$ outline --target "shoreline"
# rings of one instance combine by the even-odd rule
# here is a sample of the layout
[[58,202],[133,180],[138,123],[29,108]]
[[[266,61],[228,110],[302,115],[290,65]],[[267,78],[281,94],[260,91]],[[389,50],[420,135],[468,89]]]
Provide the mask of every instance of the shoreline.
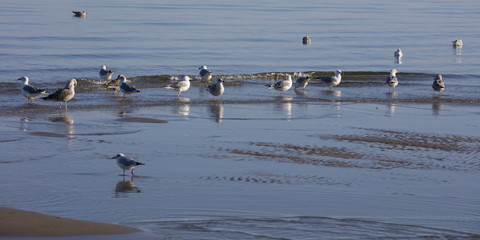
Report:
[[136,233],[141,232],[141,230],[133,227],[126,226],[115,224],[102,223],[79,220],[53,216],[34,212],[2,207],[0,207],[0,220],[1,224],[0,233],[0,237],[61,237],[84,236],[112,235]]

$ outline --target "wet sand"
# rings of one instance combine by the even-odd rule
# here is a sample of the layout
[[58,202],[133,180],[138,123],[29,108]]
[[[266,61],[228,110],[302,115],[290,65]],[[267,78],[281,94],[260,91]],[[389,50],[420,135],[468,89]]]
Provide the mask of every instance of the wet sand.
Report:
[[90,222],[58,217],[32,212],[8,208],[0,207],[0,220],[1,224],[0,231],[0,236],[5,237],[23,237],[27,236],[34,237],[60,237],[77,236],[100,235],[106,235],[127,234],[141,231],[139,229],[131,227],[112,224]]

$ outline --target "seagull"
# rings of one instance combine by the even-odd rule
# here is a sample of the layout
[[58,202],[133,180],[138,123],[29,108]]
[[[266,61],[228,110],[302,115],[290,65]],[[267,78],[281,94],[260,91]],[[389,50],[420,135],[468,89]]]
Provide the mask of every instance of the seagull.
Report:
[[113,79],[108,82],[105,84],[105,88],[110,89],[114,89],[116,94],[119,89],[120,76],[122,75],[118,75],[116,79]]
[[301,77],[296,80],[294,89],[303,88],[304,91],[309,82],[310,81],[310,77],[308,76],[304,77]]
[[99,75],[101,80],[111,80],[111,78],[114,72],[109,69],[104,65],[102,65],[100,71],[99,70]]
[[402,53],[401,49],[397,49],[394,53],[394,56],[397,57],[403,57],[403,51]]
[[29,84],[29,78],[26,76],[22,77],[17,79],[23,81],[21,89],[20,89],[22,94],[28,99],[28,103],[32,103],[34,99],[44,94],[46,94],[46,90],[44,89],[40,89],[34,86]]
[[128,81],[126,77],[122,74],[121,74],[117,77],[120,79],[119,83],[119,87],[122,92],[124,93],[124,97],[126,93],[127,94],[132,94],[137,92],[141,92],[141,91],[137,89],[131,84],[126,81]]
[[165,88],[170,89],[176,91],[178,91],[178,97],[180,97],[182,91],[186,91],[188,90],[190,86],[190,82],[191,78],[187,76],[184,76],[182,80],[166,86]]
[[200,70],[199,74],[203,82],[204,81],[210,81],[212,77],[212,72],[210,70],[209,71],[205,65],[202,66],[197,69],[201,69]]
[[309,35],[307,35],[303,37],[302,42],[304,45],[308,45],[311,44],[311,39]]
[[223,84],[224,80],[220,79],[218,79],[216,84],[212,84],[207,87],[207,88],[212,95],[216,97],[220,98],[220,95],[222,95],[224,91],[224,87]]
[[390,91],[390,90],[393,86],[393,92],[395,92],[395,88],[398,84],[398,80],[395,74],[399,72],[396,69],[392,69],[390,72],[390,76],[386,78],[386,83],[389,87],[389,93]]
[[341,80],[341,77],[342,71],[338,69],[335,71],[335,75],[318,78],[316,79],[319,80],[320,80],[328,84],[330,88],[330,92],[332,89],[332,87],[337,85],[340,84]]
[[72,13],[73,13],[75,17],[86,17],[87,13],[86,11],[72,11]]
[[291,75],[286,75],[286,79],[282,81],[279,81],[273,84],[271,84],[265,85],[269,88],[267,89],[274,89],[280,91],[281,91],[281,95],[283,96],[285,91],[289,90],[292,86],[292,80]]
[[445,85],[442,79],[442,75],[440,74],[438,74],[434,79],[434,81],[432,85],[434,92],[433,94],[435,95],[435,92],[440,92],[440,96],[441,95],[443,90],[445,89]]
[[132,157],[125,156],[123,153],[119,153],[115,156],[111,158],[113,159],[117,159],[117,164],[122,170],[123,168],[123,176],[125,176],[125,170],[131,170],[132,177],[133,176],[135,176],[133,172],[133,170],[136,166],[140,165],[144,165],[146,164],[135,161]]
[[453,46],[454,47],[461,47],[463,46],[463,42],[462,39],[457,39],[453,41],[452,40]]
[[76,79],[71,79],[63,89],[60,89],[53,93],[47,96],[42,98],[44,100],[50,100],[60,102],[60,109],[62,106],[63,101],[65,104],[65,110],[67,110],[67,102],[73,98],[75,94],[75,87],[77,86],[77,82]]

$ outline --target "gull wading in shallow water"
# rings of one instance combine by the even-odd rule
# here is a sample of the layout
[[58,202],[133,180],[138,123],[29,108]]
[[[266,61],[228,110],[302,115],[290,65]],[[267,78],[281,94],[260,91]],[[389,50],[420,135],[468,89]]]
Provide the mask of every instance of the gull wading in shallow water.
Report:
[[396,57],[400,57],[399,58],[403,57],[403,53],[402,53],[401,49],[397,49],[394,53],[395,58]]
[[443,90],[445,89],[445,85],[443,81],[442,76],[441,74],[438,74],[434,79],[432,86],[432,87],[434,91],[433,95],[435,95],[435,92],[439,92],[441,96]]
[[398,84],[398,80],[395,74],[399,72],[395,69],[392,69],[390,72],[390,74],[388,78],[387,76],[386,83],[389,87],[389,93],[392,87],[393,87],[393,92],[395,92],[395,88]]
[[188,90],[190,86],[190,82],[191,78],[187,76],[184,76],[182,80],[166,86],[165,88],[168,89],[176,91],[178,91],[178,97],[180,97],[182,91],[186,91]]
[[47,96],[42,98],[44,100],[48,100],[60,102],[60,109],[62,106],[63,101],[65,104],[65,111],[67,108],[67,102],[73,98],[75,94],[75,87],[77,86],[77,82],[76,79],[71,79],[63,89],[60,89],[53,93]]
[[105,86],[106,89],[114,89],[116,94],[119,89],[120,77],[120,75],[118,75],[116,79],[113,79],[106,83]]
[[135,161],[132,157],[126,156],[122,153],[119,153],[115,156],[111,158],[117,160],[117,164],[122,170],[123,168],[123,176],[125,176],[125,170],[131,170],[132,177],[133,176],[135,176],[133,172],[133,169],[137,166],[146,164]]
[[135,88],[132,84],[128,83],[126,77],[122,74],[121,74],[117,77],[120,79],[119,83],[119,87],[122,92],[124,93],[124,97],[127,94],[131,94],[139,92],[141,92],[141,91]]
[[289,90],[292,86],[292,79],[290,75],[286,75],[286,79],[282,81],[279,81],[273,84],[268,84],[266,85],[268,89],[274,89],[278,91],[281,91],[281,95],[283,96],[285,91]]
[[20,89],[22,94],[28,99],[28,103],[34,102],[32,100],[42,95],[46,94],[46,90],[44,89],[38,89],[38,88],[34,86],[29,84],[29,78],[26,76],[22,77],[17,80],[23,81]]
[[218,78],[217,83],[209,85],[207,88],[210,93],[214,96],[220,98],[220,95],[222,95],[224,91],[224,87],[223,84],[224,80]]
[[317,80],[320,80],[328,84],[330,88],[330,92],[331,91],[333,86],[337,86],[341,81],[341,77],[342,71],[338,69],[335,71],[335,75],[323,77],[317,78]]
[[310,77],[308,76],[304,77],[301,77],[296,80],[294,89],[303,88],[304,91],[309,82],[310,81]]
[[459,48],[463,46],[463,42],[462,39],[457,39],[453,41],[452,40],[453,46],[454,48],[459,47]]
[[100,71],[99,70],[99,75],[101,80],[111,80],[111,78],[114,73],[114,72],[109,69],[104,65],[102,65]]
[[199,67],[200,71],[199,74],[203,82],[204,81],[210,81],[212,77],[212,72],[209,70],[207,68],[204,64],[203,66]]

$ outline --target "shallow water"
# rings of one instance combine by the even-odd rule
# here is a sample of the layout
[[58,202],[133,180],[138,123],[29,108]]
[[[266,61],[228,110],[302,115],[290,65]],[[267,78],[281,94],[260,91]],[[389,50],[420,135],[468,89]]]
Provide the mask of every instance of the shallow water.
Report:
[[[1,163],[3,171],[0,175],[0,205],[66,217],[136,226],[158,239],[375,239],[394,238],[421,239],[425,238],[464,239],[479,238],[480,208],[478,149],[480,75],[476,71],[478,66],[479,32],[470,30],[479,24],[477,1],[439,1],[388,3],[377,1],[343,1],[332,3],[321,1],[204,2],[178,1],[173,3],[150,1],[135,3],[127,1],[38,2],[3,1],[0,7],[0,57],[0,132]],[[29,75],[31,82],[50,91],[63,86],[71,78],[78,78],[77,92],[67,111],[58,109],[58,104],[35,99],[32,105],[19,93],[17,77]],[[284,97],[263,85],[285,78],[285,73],[306,72],[316,77],[330,74],[336,67],[345,70],[342,83],[330,92],[325,84],[312,80],[305,91],[287,91]],[[130,98],[105,90],[97,72],[102,64],[126,75],[142,92]],[[226,91],[217,102],[205,89],[206,84],[199,81],[197,68],[204,64],[226,81]],[[121,171],[110,158],[121,151],[147,164],[135,169],[136,178],[119,176]],[[193,75],[192,87],[178,98],[177,93],[161,87],[184,74]],[[398,68],[400,85],[390,94],[384,82],[390,68]],[[446,89],[441,96],[433,96],[432,81],[438,71],[444,75]],[[393,50],[401,47],[405,54],[401,65],[393,61]],[[456,51],[449,41],[462,37],[466,46]],[[87,18],[73,18],[70,10],[87,10]],[[300,40],[306,33],[312,37],[312,45],[303,46]]]

